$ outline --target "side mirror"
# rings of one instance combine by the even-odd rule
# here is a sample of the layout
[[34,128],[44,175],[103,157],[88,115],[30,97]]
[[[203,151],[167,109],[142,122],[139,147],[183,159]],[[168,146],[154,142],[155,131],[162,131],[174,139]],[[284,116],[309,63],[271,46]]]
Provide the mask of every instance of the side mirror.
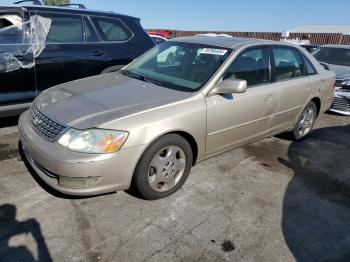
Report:
[[217,85],[213,91],[213,92],[218,94],[231,93],[242,93],[246,92],[247,88],[247,82],[246,80],[234,79],[229,78],[227,79],[226,79],[217,84]]

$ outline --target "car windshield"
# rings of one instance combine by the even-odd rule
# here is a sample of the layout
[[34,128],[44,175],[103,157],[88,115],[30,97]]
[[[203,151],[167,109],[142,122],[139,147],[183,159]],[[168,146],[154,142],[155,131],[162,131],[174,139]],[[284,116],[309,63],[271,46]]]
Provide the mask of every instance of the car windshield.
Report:
[[195,92],[202,88],[210,79],[228,57],[233,50],[220,47],[216,47],[197,44],[176,42],[168,41],[153,48],[140,57],[135,60],[122,70],[123,74],[162,86],[188,92]]
[[317,49],[312,53],[317,60],[321,62],[325,62],[326,63],[339,65],[350,66],[350,48],[336,48],[326,47],[322,47]]

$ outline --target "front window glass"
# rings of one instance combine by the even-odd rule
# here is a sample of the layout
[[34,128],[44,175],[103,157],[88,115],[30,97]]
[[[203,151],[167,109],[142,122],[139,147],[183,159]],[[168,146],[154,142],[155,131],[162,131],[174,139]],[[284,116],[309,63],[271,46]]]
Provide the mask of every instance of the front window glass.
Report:
[[191,92],[197,91],[205,85],[228,57],[232,50],[220,47],[216,47],[197,44],[174,42],[170,41],[159,45],[153,48],[145,54],[137,59],[126,67],[123,71],[124,74],[147,81],[149,81],[162,86],[181,90]]
[[0,44],[19,44],[23,42],[23,22],[22,17],[16,14],[0,14]]
[[82,18],[79,16],[64,15],[48,14],[43,14],[43,16],[48,18],[52,20],[50,29],[47,38],[47,43],[77,43],[84,42]]
[[248,50],[236,58],[225,74],[224,79],[230,78],[237,79],[246,80],[248,86],[258,85],[267,83],[269,80],[269,56],[267,48],[258,48],[256,49]]
[[326,47],[322,47],[318,49],[317,49],[312,53],[317,60],[321,62],[325,62],[326,63],[339,65],[350,66],[350,48],[338,48]]

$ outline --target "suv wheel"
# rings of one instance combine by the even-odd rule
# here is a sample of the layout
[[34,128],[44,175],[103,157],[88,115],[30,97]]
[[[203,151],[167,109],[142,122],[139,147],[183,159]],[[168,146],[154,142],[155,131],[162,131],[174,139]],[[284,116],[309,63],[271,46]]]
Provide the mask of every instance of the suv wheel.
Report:
[[303,138],[309,134],[312,130],[316,119],[317,117],[317,110],[316,106],[314,102],[310,101],[305,108],[301,114],[294,128],[291,133],[291,135],[294,140],[299,140]]
[[177,191],[185,182],[191,170],[193,157],[191,148],[188,142],[180,136],[175,134],[171,134],[161,137],[149,146],[143,154],[136,168],[133,179],[133,182],[137,189],[145,199],[153,200],[165,197]]

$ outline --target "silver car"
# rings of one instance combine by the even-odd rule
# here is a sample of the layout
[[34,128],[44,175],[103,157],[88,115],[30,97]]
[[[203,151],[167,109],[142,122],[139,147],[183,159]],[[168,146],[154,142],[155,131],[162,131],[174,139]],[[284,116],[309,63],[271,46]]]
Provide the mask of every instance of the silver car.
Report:
[[[74,195],[93,195],[127,189],[132,185],[147,199],[158,199],[172,194],[184,184],[193,165],[205,159],[250,142],[283,132],[289,132],[294,139],[301,139],[310,133],[318,114],[328,109],[333,101],[334,73],[326,70],[306,51],[291,44],[258,40],[227,37],[197,36],[172,40],[155,47],[118,72],[88,78],[60,85],[43,92],[33,103],[29,111],[22,114],[19,121],[19,127],[23,152],[36,173],[49,185],[62,193]],[[165,52],[176,49],[174,63],[168,63],[161,58]]]

